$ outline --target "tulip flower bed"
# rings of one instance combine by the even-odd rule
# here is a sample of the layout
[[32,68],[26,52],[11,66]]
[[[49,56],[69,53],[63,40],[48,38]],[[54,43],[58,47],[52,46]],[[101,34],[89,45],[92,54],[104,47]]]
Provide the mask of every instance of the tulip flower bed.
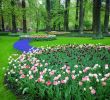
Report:
[[14,93],[15,92],[19,93],[20,96],[24,96],[23,100],[27,99],[28,100],[34,100],[38,99],[43,100],[83,100],[105,100],[105,99],[109,100],[110,98],[110,88],[109,90],[110,84],[110,50],[107,48],[103,46],[93,45],[62,45],[64,46],[50,47],[45,48],[47,49],[42,48],[42,50],[38,51],[33,50],[33,52],[25,53],[21,54],[20,56],[18,55],[14,55],[9,58],[9,68],[6,74],[5,73],[6,78],[5,81],[9,88],[14,89]]
[[56,35],[49,35],[41,34],[43,35],[38,34],[40,35],[22,35],[21,34],[20,39],[28,39],[40,41],[51,40],[55,40],[56,39]]

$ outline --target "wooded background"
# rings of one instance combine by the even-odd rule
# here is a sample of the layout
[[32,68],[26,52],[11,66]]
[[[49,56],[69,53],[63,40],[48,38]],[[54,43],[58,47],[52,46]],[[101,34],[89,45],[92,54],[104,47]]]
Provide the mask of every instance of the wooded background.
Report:
[[82,35],[84,30],[93,31],[94,34],[100,35],[103,33],[108,33],[110,29],[109,17],[110,15],[110,0],[0,0],[0,31],[9,31],[13,33],[15,33],[19,31],[23,31],[23,33],[26,33],[31,30],[31,31],[35,31],[38,32],[39,30],[50,31],[77,31],[81,33]]

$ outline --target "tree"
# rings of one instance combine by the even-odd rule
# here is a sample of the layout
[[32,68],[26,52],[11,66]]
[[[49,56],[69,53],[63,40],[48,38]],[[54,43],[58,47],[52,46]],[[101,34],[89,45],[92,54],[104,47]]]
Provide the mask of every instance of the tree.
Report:
[[79,0],[77,0],[76,3],[76,15],[75,19],[76,21],[75,25],[75,29],[78,29],[78,24],[77,24],[79,16],[79,12],[78,14],[79,10]]
[[38,0],[36,2],[35,8],[36,6],[36,32],[40,31],[39,30],[39,22],[40,24],[39,15],[39,7],[38,6],[40,5],[38,1]]
[[[61,16],[61,4],[60,0],[58,0],[58,9],[59,7],[58,11],[59,19],[61,20],[60,16]],[[59,20],[58,29],[60,32],[61,30],[61,21],[60,22]]]
[[5,31],[4,24],[4,18],[2,8],[3,1],[1,0],[0,1],[0,31]]
[[64,17],[64,31],[68,31],[69,29],[69,10],[70,4],[70,0],[65,0],[65,4]]
[[93,0],[93,32],[96,34],[96,38],[102,38],[101,25],[101,11],[100,13],[101,9],[101,2],[103,1],[99,0]]
[[12,33],[16,33],[17,32],[16,23],[16,17],[14,9],[15,9],[15,0],[11,0],[11,4],[12,8],[11,12],[12,14]]
[[83,34],[83,29],[84,17],[84,9],[83,5],[84,1],[82,0],[80,0],[80,6],[79,19],[79,28],[80,34]]
[[[58,30],[60,31],[61,29],[61,24],[64,20],[64,8],[62,9],[61,1],[59,0],[54,0],[56,1],[51,0],[51,23],[53,27],[52,26],[52,30],[55,30],[53,31]],[[64,5],[63,4],[63,6],[64,6]],[[63,24],[63,26],[64,26],[64,25]]]
[[36,32],[40,31],[39,30],[39,21],[40,23],[39,18],[39,11],[36,11]]
[[22,4],[23,16],[22,15],[23,21],[23,33],[27,33],[27,29],[26,18],[26,4],[25,0],[22,0]]
[[47,16],[46,25],[46,29],[47,31],[51,31],[51,13],[50,8],[51,10],[51,5],[49,4],[51,4],[50,0],[46,0],[46,6]]
[[0,0],[0,31],[2,31],[2,22],[1,24],[2,20],[2,1]]
[[110,0],[106,0],[106,5],[105,12],[104,25],[104,32],[107,33],[108,33],[108,28],[109,22],[109,18],[110,6]]
[[5,30],[4,19],[3,14],[2,16],[2,29],[3,33]]
[[56,1],[52,0],[50,0],[51,2],[51,9],[50,7],[51,11],[51,22],[53,27],[52,28],[53,31],[57,30],[56,29],[56,22],[57,16],[56,18],[57,12],[57,7],[58,3],[57,5],[57,0]]

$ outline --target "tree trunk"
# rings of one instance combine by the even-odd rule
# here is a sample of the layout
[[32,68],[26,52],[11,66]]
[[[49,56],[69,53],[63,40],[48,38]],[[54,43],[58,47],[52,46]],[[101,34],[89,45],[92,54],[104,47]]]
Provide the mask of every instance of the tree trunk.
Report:
[[53,26],[53,31],[57,30],[56,29],[56,25],[54,21]]
[[46,5],[47,17],[46,25],[46,29],[48,32],[51,31],[51,14],[50,10],[51,8],[50,4],[50,0],[46,0]]
[[0,31],[2,31],[2,1],[0,0]]
[[23,14],[22,18],[23,16],[23,33],[27,33],[27,29],[26,18],[26,11],[25,7],[26,9],[26,4],[25,0],[22,0],[22,4]]
[[102,38],[101,27],[101,12],[100,14],[101,8],[101,0],[93,0],[93,31],[96,35],[96,38]]
[[65,2],[65,6],[64,17],[64,31],[68,31],[69,29],[69,10],[70,4],[70,0],[66,0]]
[[16,33],[17,32],[16,23],[16,18],[15,14],[12,14],[12,33]]
[[4,32],[5,31],[4,22],[4,18],[2,10],[2,0],[0,0],[0,31]]
[[39,29],[40,21],[38,17],[37,12],[36,14],[37,18],[36,19],[37,23],[36,21],[36,32],[39,32]]
[[14,10],[15,5],[15,1],[13,0],[11,1],[12,11],[12,33],[16,33],[17,32],[16,23],[16,18]]
[[[61,11],[61,2],[62,1],[58,0],[58,7],[59,5],[58,9],[59,7],[58,14],[60,15],[59,18],[60,21]],[[58,31],[61,31],[61,22],[59,22],[58,27]]]
[[75,22],[76,21],[75,25],[75,29],[78,29],[78,24],[77,24],[79,16],[79,12],[78,14],[79,10],[78,7],[79,9],[79,0],[77,0],[76,3],[76,15],[75,20],[76,18]]
[[80,34],[83,34],[83,28],[84,16],[84,9],[83,5],[84,1],[82,0],[80,0],[80,8],[79,17],[80,15],[79,20],[79,26]]
[[110,6],[110,0],[106,0],[106,4],[105,13],[104,26],[104,32],[107,33],[108,33],[108,28],[109,22],[109,18]]
[[58,27],[58,31],[61,31],[61,24],[59,22]]
[[40,31],[39,30],[39,18],[38,13],[40,12],[36,11],[36,32]]
[[37,18],[36,28],[36,32],[39,32],[39,22]]
[[14,8],[15,10],[14,6],[15,8],[15,1],[13,0],[11,1],[12,11],[12,33],[16,33],[17,32],[16,23],[16,18]]
[[93,9],[92,15],[93,13],[92,22],[92,29],[94,33],[95,29],[95,4],[94,0],[93,1],[93,7],[92,11]]
[[5,30],[4,22],[4,18],[2,14],[2,29],[3,33]]

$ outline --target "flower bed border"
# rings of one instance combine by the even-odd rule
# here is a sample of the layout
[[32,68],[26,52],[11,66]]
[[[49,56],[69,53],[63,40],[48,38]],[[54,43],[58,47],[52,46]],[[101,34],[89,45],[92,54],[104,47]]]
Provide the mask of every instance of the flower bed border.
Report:
[[21,34],[20,39],[26,39],[38,41],[48,41],[55,40],[56,39],[56,35],[22,35]]
[[[9,84],[8,83],[7,85],[8,82],[6,79],[7,75],[5,78],[5,83],[9,89],[10,89],[15,92],[16,88],[15,90],[16,86],[12,88],[11,88]],[[101,45],[103,46],[99,46],[99,48],[105,48],[110,49],[110,46],[105,46]],[[20,94],[16,92],[15,94],[21,96],[21,94]],[[24,95],[22,93],[22,98],[23,97],[27,95]]]

